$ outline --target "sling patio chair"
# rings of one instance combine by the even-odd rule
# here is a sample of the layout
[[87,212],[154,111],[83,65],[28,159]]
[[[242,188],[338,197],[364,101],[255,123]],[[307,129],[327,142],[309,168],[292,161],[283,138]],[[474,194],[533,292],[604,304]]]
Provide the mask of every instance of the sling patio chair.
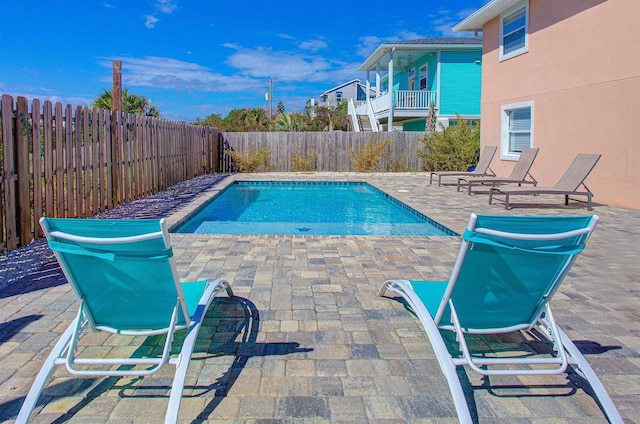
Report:
[[[466,184],[468,188],[468,194],[471,194],[473,185],[494,186],[505,184],[516,184],[520,185],[525,184],[533,184],[534,186],[538,183],[529,172],[538,152],[538,148],[524,148],[521,153],[519,158],[514,168],[508,177],[480,177],[470,178],[462,177],[458,179],[457,190],[460,191],[461,186]],[[528,176],[531,180],[527,180]]]
[[[471,214],[456,262],[449,280],[440,282],[426,281],[391,280],[384,283],[377,295],[384,296],[388,290],[401,296],[422,324],[434,350],[441,369],[447,380],[460,423],[471,423],[472,418],[456,368],[465,365],[484,376],[563,374],[571,367],[590,384],[600,408],[611,422],[621,423],[622,419],[600,380],[577,347],[557,325],[552,314],[549,302],[598,222],[598,216],[568,217],[546,217],[488,216]],[[523,354],[504,357],[513,347],[513,336],[528,337],[532,341]],[[459,352],[455,352],[455,343],[450,341],[452,354],[443,336],[448,333],[456,336]],[[500,335],[513,332],[505,341],[504,349],[499,348]],[[474,343],[468,344],[469,335],[474,338]],[[487,345],[481,342],[487,336]],[[549,349],[540,348],[544,343]]]
[[[578,154],[565,173],[553,187],[492,187],[489,196],[489,204],[492,204],[493,196],[498,195],[505,195],[504,205],[506,210],[510,208],[510,195],[527,195],[550,194],[563,195],[565,198],[565,205],[569,205],[569,196],[587,196],[587,210],[592,210],[591,204],[593,195],[584,182],[597,163],[601,156],[600,154]],[[581,186],[584,187],[584,192],[579,190]]]
[[[165,219],[98,219],[42,218],[40,222],[52,250],[80,302],[77,316],[61,337],[44,363],[24,401],[16,422],[21,423],[27,422],[35,407],[47,379],[56,366],[64,364],[71,375],[100,377],[111,376],[147,376],[159,371],[166,363],[176,367],[165,417],[165,423],[176,423],[187,371],[201,325],[207,310],[216,295],[223,291],[233,297],[232,289],[226,281],[218,280],[179,282]],[[118,358],[77,357],[80,335],[88,326],[93,330],[133,337],[165,335],[162,353],[155,356]],[[179,355],[171,355],[174,336],[179,329],[185,331]]]
[[432,184],[433,178],[436,174],[438,177],[438,186],[441,186],[441,181],[442,177],[451,176],[463,177],[465,176],[469,177],[484,176],[494,176],[496,175],[489,166],[497,150],[497,146],[486,146],[484,149],[474,170],[465,172],[461,171],[452,171],[430,172],[430,184]]

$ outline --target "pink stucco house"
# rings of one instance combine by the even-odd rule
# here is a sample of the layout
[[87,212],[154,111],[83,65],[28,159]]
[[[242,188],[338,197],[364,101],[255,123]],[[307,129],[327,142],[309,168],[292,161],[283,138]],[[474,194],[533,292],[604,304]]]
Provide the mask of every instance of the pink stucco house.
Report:
[[578,153],[599,153],[603,156],[586,181],[597,202],[640,210],[640,32],[637,21],[640,11],[640,0],[491,0],[452,29],[457,32],[483,32],[481,114],[481,145],[496,145],[499,149],[491,167],[500,175],[509,174],[523,147],[537,146],[540,150],[531,172],[541,185],[554,185]]

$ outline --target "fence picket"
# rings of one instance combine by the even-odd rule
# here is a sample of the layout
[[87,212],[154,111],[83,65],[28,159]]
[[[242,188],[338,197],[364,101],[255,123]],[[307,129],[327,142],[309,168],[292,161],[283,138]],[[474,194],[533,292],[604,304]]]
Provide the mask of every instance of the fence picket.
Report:
[[[45,191],[44,195],[45,211],[45,216],[55,216],[54,189],[54,174],[55,170],[53,136],[53,130],[52,103],[49,101],[45,101],[43,107],[43,144],[44,166],[44,187]],[[38,232],[38,236],[42,235]]]

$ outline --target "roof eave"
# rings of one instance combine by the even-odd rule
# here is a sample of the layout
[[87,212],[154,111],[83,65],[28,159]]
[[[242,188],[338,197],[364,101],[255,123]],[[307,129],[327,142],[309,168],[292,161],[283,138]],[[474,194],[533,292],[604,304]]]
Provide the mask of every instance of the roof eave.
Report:
[[452,27],[452,32],[477,32],[482,31],[483,25],[492,19],[500,15],[523,0],[492,0],[459,23]]
[[480,49],[483,47],[479,42],[477,45],[471,44],[421,44],[391,43],[386,43],[379,46],[365,61],[358,69],[358,71],[370,71],[391,49],[402,50],[419,50],[424,49],[425,51],[432,50],[458,50]]

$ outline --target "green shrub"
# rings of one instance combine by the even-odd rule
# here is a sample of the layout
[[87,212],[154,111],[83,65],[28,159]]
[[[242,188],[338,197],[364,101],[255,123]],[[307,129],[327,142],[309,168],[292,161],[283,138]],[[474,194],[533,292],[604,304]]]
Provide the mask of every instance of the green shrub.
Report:
[[422,161],[423,169],[427,171],[465,171],[476,164],[479,158],[480,146],[480,133],[479,128],[474,127],[458,116],[457,119],[457,125],[453,125],[445,128],[441,125],[439,131],[428,133],[421,140],[425,147],[423,151],[418,151],[418,155]]
[[371,139],[365,146],[365,147],[356,151],[349,149],[349,154],[351,159],[352,167],[356,172],[371,172],[375,170],[381,160],[384,150],[388,147],[391,142],[391,138],[390,138],[380,142]]
[[242,153],[229,150],[225,150],[225,153],[231,157],[234,165],[237,170],[242,173],[265,172],[273,171],[276,168],[270,164],[271,151],[264,148],[251,148],[247,153]]
[[317,157],[311,150],[311,156],[304,156],[300,151],[296,151],[293,155],[291,159],[291,167],[292,171],[297,172],[308,172],[314,170]]

